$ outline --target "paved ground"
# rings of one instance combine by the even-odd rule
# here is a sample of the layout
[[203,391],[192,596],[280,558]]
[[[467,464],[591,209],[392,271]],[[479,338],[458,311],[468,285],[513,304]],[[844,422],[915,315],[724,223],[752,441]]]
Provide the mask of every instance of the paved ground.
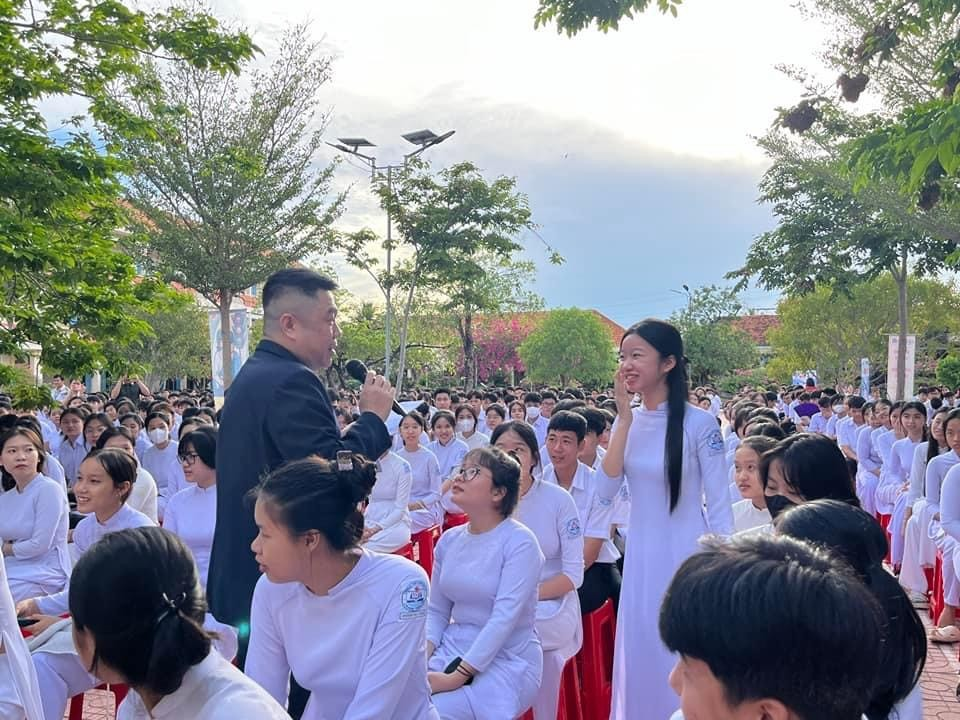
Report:
[[[940,645],[931,644],[928,656],[928,660],[922,681],[924,693],[924,720],[960,720],[960,703],[956,696],[956,688],[960,678],[960,660],[958,660],[958,646]],[[83,720],[115,720],[113,694],[104,691],[93,691],[86,695]],[[926,613],[922,613],[925,622],[929,623]]]

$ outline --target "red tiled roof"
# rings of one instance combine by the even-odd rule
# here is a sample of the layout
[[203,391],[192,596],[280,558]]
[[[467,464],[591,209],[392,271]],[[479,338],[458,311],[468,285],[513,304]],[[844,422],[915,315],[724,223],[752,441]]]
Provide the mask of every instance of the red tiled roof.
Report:
[[730,319],[730,322],[732,326],[743,331],[750,336],[756,345],[761,346],[766,346],[770,344],[767,336],[770,330],[780,327],[780,318],[776,315],[745,315]]

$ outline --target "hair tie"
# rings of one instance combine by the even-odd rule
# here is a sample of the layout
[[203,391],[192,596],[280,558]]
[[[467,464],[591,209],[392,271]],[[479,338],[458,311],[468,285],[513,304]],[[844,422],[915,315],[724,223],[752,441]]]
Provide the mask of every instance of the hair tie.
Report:
[[163,610],[155,622],[155,626],[160,624],[165,619],[170,616],[177,614],[186,599],[186,592],[184,591],[175,599],[170,599],[168,595],[164,592],[162,594],[162,599],[166,607]]

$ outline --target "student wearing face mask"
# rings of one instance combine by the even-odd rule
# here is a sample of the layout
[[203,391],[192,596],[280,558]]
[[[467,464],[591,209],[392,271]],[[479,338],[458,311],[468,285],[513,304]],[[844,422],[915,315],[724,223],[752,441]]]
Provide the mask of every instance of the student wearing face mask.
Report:
[[158,516],[161,521],[167,501],[180,490],[187,487],[178,453],[178,443],[170,436],[170,417],[160,412],[154,412],[148,415],[146,422],[148,436],[153,445],[144,452],[142,465],[155,479],[158,490]]
[[477,430],[478,422],[478,417],[475,409],[470,404],[465,404],[458,407],[455,414],[456,418],[457,439],[464,441],[470,450],[489,445],[490,441],[489,436]]
[[542,400],[542,396],[535,392],[525,393],[523,401],[526,411],[526,421],[533,427],[539,444],[542,448],[545,442],[549,420],[542,416],[540,407]]
[[832,499],[845,502],[856,507],[860,506],[845,458],[834,442],[822,435],[805,433],[787,437],[761,456],[761,476],[763,480],[766,505],[774,521],[787,508],[817,499]]

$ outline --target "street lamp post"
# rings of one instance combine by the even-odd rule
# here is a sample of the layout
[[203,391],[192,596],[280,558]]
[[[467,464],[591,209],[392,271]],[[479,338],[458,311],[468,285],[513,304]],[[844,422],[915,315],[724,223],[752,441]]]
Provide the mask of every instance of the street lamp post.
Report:
[[[359,152],[359,148],[372,148],[376,145],[363,137],[338,138],[338,143],[326,143],[339,151],[358,157],[371,168],[371,179],[375,180],[378,172],[386,172],[388,193],[392,192],[392,171],[403,169],[410,159],[419,155],[429,148],[441,143],[453,135],[454,130],[438,135],[427,129],[401,135],[401,137],[417,147],[417,149],[404,155],[402,164],[377,165],[375,157]],[[385,320],[385,361],[384,374],[389,380],[391,368],[392,302],[392,218],[388,207],[387,214],[386,263],[387,280],[384,289],[386,303]]]

